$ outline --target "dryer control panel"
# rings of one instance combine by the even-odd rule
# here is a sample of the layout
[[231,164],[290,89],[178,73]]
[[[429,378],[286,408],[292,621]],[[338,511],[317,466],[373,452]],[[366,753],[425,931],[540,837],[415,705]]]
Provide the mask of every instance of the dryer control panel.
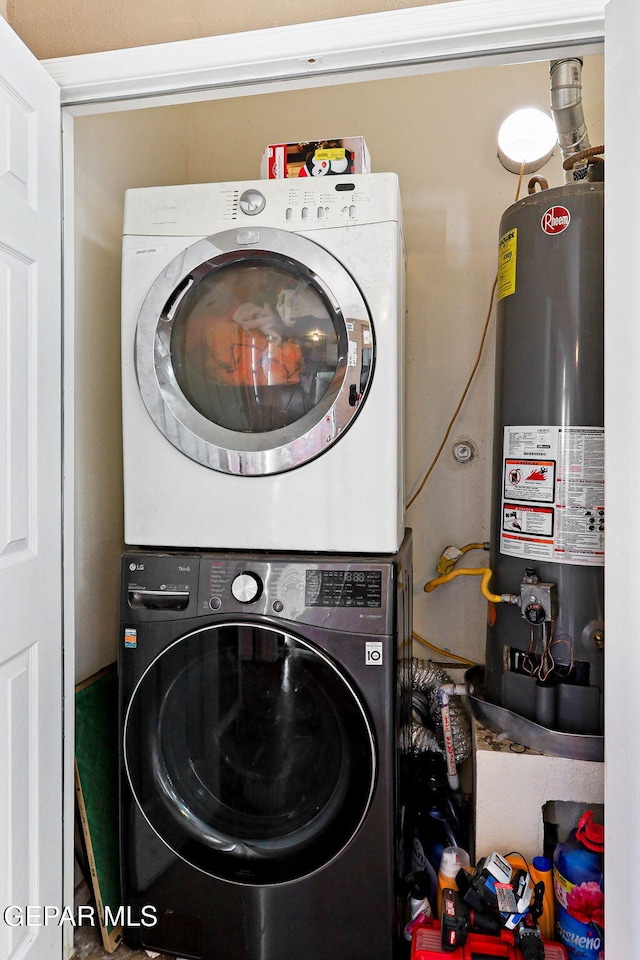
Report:
[[269,226],[290,229],[320,229],[345,225],[391,221],[401,222],[398,177],[393,173],[371,173],[325,177],[294,178],[133,188],[125,192],[124,235],[161,237],[159,236],[205,237],[217,230],[237,224]]

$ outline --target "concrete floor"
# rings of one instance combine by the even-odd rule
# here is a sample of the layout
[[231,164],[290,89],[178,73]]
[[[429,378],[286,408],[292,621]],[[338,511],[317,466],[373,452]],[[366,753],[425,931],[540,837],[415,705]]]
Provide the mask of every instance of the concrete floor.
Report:
[[175,960],[164,955],[143,951],[133,951],[124,943],[119,944],[114,953],[108,953],[103,947],[99,928],[95,926],[82,926],[76,928],[74,936],[75,960],[105,960],[112,957],[116,960],[149,960],[149,957],[154,957],[160,960]]

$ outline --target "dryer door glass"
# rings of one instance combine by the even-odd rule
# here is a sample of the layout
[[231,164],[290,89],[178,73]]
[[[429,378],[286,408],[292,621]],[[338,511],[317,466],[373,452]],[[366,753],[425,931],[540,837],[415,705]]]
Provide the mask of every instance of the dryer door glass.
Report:
[[373,326],[362,293],[350,274],[329,252],[308,238],[280,230],[264,228],[257,231],[228,231],[197,242],[174,259],[154,283],[142,306],[136,327],[135,360],[138,385],[147,410],[165,438],[187,456],[212,469],[239,475],[266,475],[288,471],[321,455],[343,436],[358,415],[371,384],[375,350]]
[[177,382],[185,397],[206,419],[231,431],[262,433],[286,427],[303,418],[323,398],[345,360],[347,345],[345,330],[325,292],[314,279],[274,257],[214,264],[182,300],[172,326],[171,355]]
[[312,873],[336,857],[358,830],[370,804],[376,776],[376,748],[367,714],[353,685],[319,649],[299,638],[244,622],[199,630],[178,640],[152,663],[138,684],[125,719],[124,750],[126,770],[137,804],[161,840],[179,856],[210,875],[247,884],[282,883]]

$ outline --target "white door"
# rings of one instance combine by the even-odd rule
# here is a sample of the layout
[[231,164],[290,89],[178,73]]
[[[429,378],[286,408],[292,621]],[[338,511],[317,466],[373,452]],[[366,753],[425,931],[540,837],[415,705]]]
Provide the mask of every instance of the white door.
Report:
[[62,955],[62,928],[45,914],[62,907],[62,750],[61,437],[60,182],[60,116],[58,87],[0,16],[0,320],[0,910],[0,960],[54,960]]

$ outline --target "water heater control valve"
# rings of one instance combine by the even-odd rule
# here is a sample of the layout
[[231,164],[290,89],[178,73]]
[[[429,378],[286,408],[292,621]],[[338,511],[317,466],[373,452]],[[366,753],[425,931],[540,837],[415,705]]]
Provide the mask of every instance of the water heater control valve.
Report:
[[540,581],[532,569],[526,569],[524,577],[520,586],[520,604],[523,617],[533,625],[553,621],[557,618],[557,589],[555,583],[545,583]]

